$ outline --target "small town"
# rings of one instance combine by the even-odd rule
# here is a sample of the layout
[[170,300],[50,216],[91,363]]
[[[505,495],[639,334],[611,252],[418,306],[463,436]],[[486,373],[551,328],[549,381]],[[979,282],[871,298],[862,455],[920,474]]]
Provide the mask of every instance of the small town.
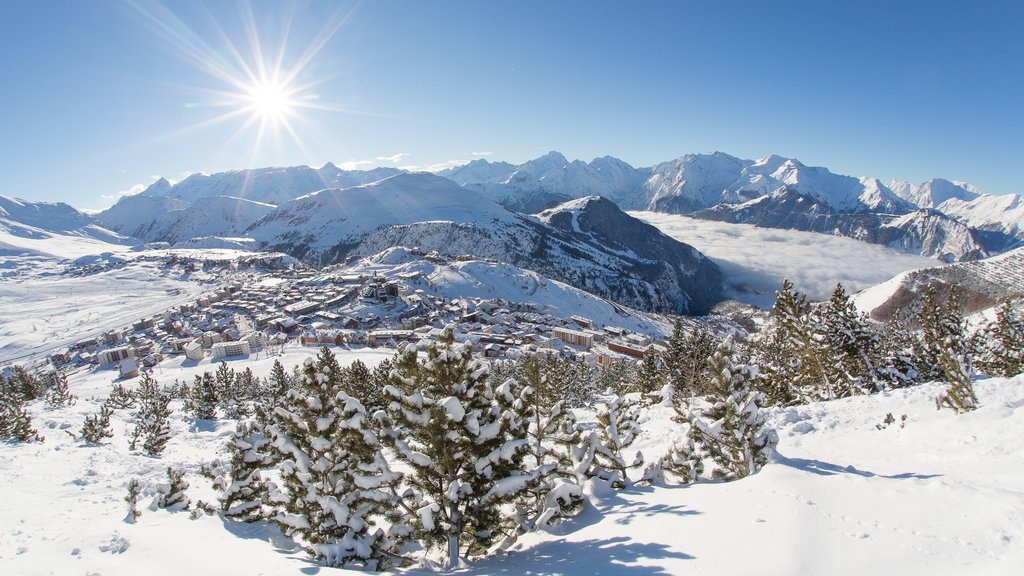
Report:
[[[48,369],[63,370],[91,366],[98,370],[111,370],[118,379],[136,378],[141,370],[152,369],[169,356],[182,355],[194,362],[213,362],[280,353],[286,346],[391,348],[411,342],[424,351],[448,326],[453,328],[458,340],[471,342],[474,351],[487,358],[512,359],[545,348],[575,361],[606,366],[618,360],[641,360],[647,352],[664,350],[658,335],[636,333],[616,326],[598,326],[590,319],[575,314],[565,319],[539,310],[535,304],[476,298],[443,298],[427,293],[422,287],[426,281],[419,273],[384,274],[337,266],[322,272],[271,259],[217,260],[165,255],[163,266],[189,273],[201,268],[227,279],[195,300],[77,343],[48,357]],[[67,274],[81,274],[87,271],[71,269]],[[429,256],[435,262],[444,261],[437,256]]]

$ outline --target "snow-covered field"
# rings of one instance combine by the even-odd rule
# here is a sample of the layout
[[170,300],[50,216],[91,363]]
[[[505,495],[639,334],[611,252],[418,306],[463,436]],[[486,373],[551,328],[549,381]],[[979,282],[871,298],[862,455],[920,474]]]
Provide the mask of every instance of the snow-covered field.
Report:
[[904,271],[939,265],[940,261],[843,237],[807,232],[756,227],[752,225],[699,220],[683,216],[651,212],[629,212],[632,216],[642,219],[673,238],[691,245],[715,261],[732,287],[732,296],[742,301],[762,306],[770,306],[784,278],[789,278],[798,290],[815,300],[827,299],[838,281],[843,282],[848,294],[889,279]]
[[[1024,377],[978,381],[979,411],[959,416],[934,408],[937,383],[886,393],[772,411],[771,421],[779,432],[778,456],[758,474],[732,483],[703,483],[685,487],[638,487],[611,494],[594,494],[595,505],[551,532],[523,535],[507,554],[479,561],[459,573],[476,574],[930,574],[1018,574],[1024,563],[1024,459],[1019,439],[1024,435]],[[107,394],[114,371],[72,373],[69,383],[80,399],[73,407],[53,410],[38,402],[29,407],[45,443],[0,444],[0,574],[311,574],[334,573],[311,562],[270,526],[237,524],[214,516],[191,520],[188,513],[145,509],[168,464],[187,469],[191,500],[215,498],[208,481],[196,474],[200,465],[222,455],[233,422],[199,426],[184,418],[176,401],[173,422],[174,435],[163,458],[156,459],[128,452],[124,410],[114,414],[115,437],[100,447],[88,447],[71,437]],[[644,434],[637,446],[650,459],[657,458],[678,431],[666,408],[656,407],[643,415]],[[147,490],[138,524],[126,524],[125,485],[137,476]],[[213,368],[206,362],[190,366],[175,360],[162,364],[154,377],[166,384]],[[386,350],[337,350],[342,365],[359,357],[371,366],[390,355]],[[265,374],[275,357],[262,357],[232,361],[231,367]],[[282,361],[288,367],[315,353],[314,348],[286,348]],[[893,413],[898,423],[878,429],[887,413]]]
[[193,299],[199,294],[214,288],[199,282],[202,272],[186,277],[165,270],[159,261],[141,259],[143,253],[124,253],[111,258],[128,261],[124,266],[115,266],[103,271],[82,275],[61,274],[66,269],[65,262],[50,260],[36,262],[31,271],[23,270],[16,275],[0,278],[0,363],[18,362],[105,331],[126,326],[140,319]]

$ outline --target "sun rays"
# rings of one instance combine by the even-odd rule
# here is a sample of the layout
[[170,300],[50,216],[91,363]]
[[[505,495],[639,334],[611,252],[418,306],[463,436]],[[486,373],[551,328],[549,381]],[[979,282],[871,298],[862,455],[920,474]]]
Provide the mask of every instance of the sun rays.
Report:
[[306,34],[300,39],[292,31],[297,9],[295,4],[281,5],[282,11],[274,21],[258,21],[249,2],[240,2],[237,18],[219,20],[207,8],[203,27],[188,25],[158,0],[129,0],[126,4],[134,18],[161,40],[179,57],[206,75],[211,82],[203,86],[178,86],[196,94],[196,98],[182,106],[206,112],[199,121],[158,138],[162,139],[187,135],[225,124],[237,126],[223,144],[226,149],[249,145],[250,167],[264,148],[295,148],[308,161],[312,160],[305,141],[317,138],[316,112],[359,113],[323,101],[316,88],[330,78],[317,77],[312,65],[328,42],[338,33],[353,12],[355,4],[340,8],[313,34]]

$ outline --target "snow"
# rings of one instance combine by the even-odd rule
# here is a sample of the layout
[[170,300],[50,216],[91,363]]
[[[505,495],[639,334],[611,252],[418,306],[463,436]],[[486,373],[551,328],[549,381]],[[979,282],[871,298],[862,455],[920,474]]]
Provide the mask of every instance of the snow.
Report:
[[438,401],[437,405],[444,409],[449,420],[456,422],[461,421],[465,416],[465,409],[457,397],[448,397]]
[[751,225],[697,220],[683,216],[649,212],[629,213],[657,227],[666,234],[696,248],[718,264],[733,290],[732,296],[739,300],[762,306],[770,306],[785,277],[791,279],[798,290],[815,300],[828,299],[837,282],[842,282],[850,293],[886,280],[901,272],[937,265],[939,261],[848,238],[799,231],[759,228]]
[[[981,409],[961,416],[935,409],[933,399],[943,388],[938,384],[771,411],[769,424],[779,431],[778,455],[756,475],[735,482],[588,492],[599,497],[578,516],[519,537],[506,554],[474,562],[459,573],[472,574],[851,574],[900,572],[909,575],[954,574],[1016,574],[1024,559],[1024,461],[1017,441],[1024,432],[1024,376],[976,382]],[[199,464],[223,457],[234,427],[233,421],[193,423],[182,418],[179,402],[173,403],[172,438],[162,459],[149,458],[127,451],[125,410],[114,412],[115,438],[99,447],[87,447],[70,437],[109,389],[108,371],[71,373],[68,383],[81,400],[74,406],[52,410],[39,401],[28,406],[45,443],[0,445],[0,574],[101,573],[105,575],[205,573],[299,574],[318,570],[314,562],[266,523],[248,525],[206,516],[192,521],[187,513],[144,509],[166,478],[166,466],[186,469],[190,500],[213,501],[215,494],[198,472]],[[640,414],[644,432],[632,448],[657,457],[682,433],[668,408],[655,407]],[[134,525],[125,523],[125,486],[130,478],[141,479],[143,514]],[[186,379],[211,365],[185,366],[171,360],[155,375],[163,383]],[[388,355],[382,352],[335,349],[343,366],[357,357],[371,365]],[[290,367],[317,351],[287,347],[281,362]],[[262,376],[277,356],[240,361]],[[435,519],[429,504],[418,511],[426,524]],[[878,430],[887,412],[898,422]]]

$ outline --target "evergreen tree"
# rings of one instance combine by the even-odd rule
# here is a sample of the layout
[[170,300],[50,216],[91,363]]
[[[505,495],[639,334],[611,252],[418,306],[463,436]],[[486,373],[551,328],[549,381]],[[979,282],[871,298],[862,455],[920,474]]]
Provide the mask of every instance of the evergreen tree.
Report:
[[765,464],[778,439],[773,429],[765,429],[766,416],[762,410],[763,395],[752,390],[752,384],[755,374],[750,366],[738,362],[731,341],[725,341],[708,361],[712,376],[710,400],[714,401],[712,406],[701,414],[689,413],[690,437],[716,464],[713,474],[716,478],[731,480],[744,477],[755,472]]
[[46,398],[47,404],[53,408],[58,408],[72,405],[77,401],[77,397],[70,392],[66,375],[60,372],[56,372],[53,377],[54,381],[53,385],[47,393]]
[[41,397],[45,394],[45,386],[42,381],[21,365],[15,365],[10,376],[6,381],[4,387],[8,393],[20,399],[22,403],[32,401]]
[[157,507],[173,511],[189,510],[190,501],[185,491],[189,488],[189,484],[184,478],[184,470],[176,470],[169,466],[167,470],[168,484],[159,486],[158,490]]
[[975,363],[980,370],[986,374],[993,376],[1011,377],[1024,372],[1024,321],[1008,300],[998,309],[995,322],[990,323],[978,332],[978,356]]
[[[139,411],[137,415],[137,423],[134,435],[136,439],[143,439],[143,451],[150,456],[159,456],[163,451],[171,435],[169,420],[170,413],[169,406],[171,399],[170,395],[163,391],[148,372],[143,372],[136,393],[139,406]],[[133,450],[135,442],[133,439]]]
[[766,328],[764,336],[754,346],[754,356],[759,370],[753,386],[765,396],[765,405],[782,406],[792,406],[800,403],[802,397],[794,384],[801,381],[800,368],[791,343],[779,326]]
[[598,375],[598,386],[601,391],[619,396],[637,392],[636,365],[635,361],[622,359],[623,360],[616,360],[600,369]]
[[661,393],[666,384],[666,379],[660,356],[650,350],[638,365],[636,372],[636,391],[640,393],[640,399],[643,404],[650,405],[662,400]]
[[384,389],[391,401],[382,433],[398,459],[411,470],[407,480],[412,490],[404,505],[411,525],[422,542],[445,547],[449,569],[459,563],[465,549],[467,554],[483,554],[494,545],[502,524],[500,506],[512,500],[529,487],[534,475],[522,471],[521,465],[528,443],[525,432],[498,403],[490,386],[486,366],[472,356],[469,344],[454,344],[450,329],[427,352],[427,360],[421,364],[415,361],[415,348],[410,346],[397,358],[393,384]]
[[348,392],[365,406],[369,415],[383,408],[382,388],[381,381],[377,379],[365,364],[357,359],[346,368],[346,378],[349,388]]
[[674,443],[664,455],[649,468],[645,471],[643,480],[655,485],[663,485],[668,476],[683,484],[689,484],[697,481],[704,470],[703,461],[691,438],[688,437]]
[[[545,526],[555,518],[576,512],[581,507],[583,500],[582,491],[576,483],[570,451],[571,445],[578,441],[579,434],[573,413],[564,408],[564,401],[557,397],[549,379],[542,372],[543,361],[541,355],[524,355],[518,362],[521,386],[518,398],[513,399],[506,396],[506,403],[511,401],[519,417],[525,421],[528,443],[528,450],[523,462],[525,469],[534,471],[536,478],[529,489],[529,493],[524,495],[527,510],[521,512],[523,528],[528,530]],[[510,377],[504,386],[518,382]]]
[[707,358],[714,352],[717,342],[711,332],[694,326],[687,336],[683,331],[681,322],[676,320],[666,351],[663,357],[666,375],[675,397],[689,397],[707,394],[708,377],[706,363]]
[[950,290],[945,311],[940,317],[940,332],[946,335],[938,348],[938,363],[945,381],[949,384],[946,391],[935,400],[939,408],[945,405],[960,413],[971,411],[978,407],[978,400],[974,392],[971,379],[973,374],[971,356],[967,340],[965,324],[961,314],[961,309],[954,291]]
[[127,485],[127,494],[124,500],[128,505],[128,513],[125,518],[125,522],[134,524],[141,515],[141,511],[137,508],[138,499],[141,494],[141,489],[138,480],[133,478]]
[[821,356],[832,361],[826,363],[826,370],[830,364],[835,370],[832,379],[836,386],[836,396],[843,397],[868,392],[876,392],[882,389],[877,370],[882,355],[880,335],[871,328],[865,316],[859,313],[840,282],[835,288],[829,301],[819,309],[820,329],[824,334],[821,342],[824,347]]
[[235,371],[227,366],[226,362],[222,360],[214,375],[214,384],[217,398],[226,418],[233,419],[238,419],[248,416],[249,412],[245,395],[238,385],[238,380]]
[[256,417],[262,426],[268,426],[272,421],[274,412],[278,406],[282,405],[286,398],[288,392],[292,386],[293,379],[287,373],[279,360],[275,360],[269,375],[266,380],[265,386],[261,389],[260,400],[256,412]]
[[264,433],[254,422],[239,422],[234,433],[227,446],[230,454],[229,469],[214,480],[214,487],[220,491],[220,508],[226,517],[245,522],[253,522],[264,518],[263,504],[268,500],[268,487],[262,476],[262,469],[270,464],[267,453],[269,440]]
[[22,397],[17,393],[17,389],[5,388],[0,394],[0,440],[15,440],[21,442],[40,441],[44,440],[32,426],[31,418],[25,409]]
[[369,431],[364,408],[358,401],[344,392],[343,374],[332,352],[324,346],[314,360],[307,359],[301,377],[289,391],[282,405],[277,407],[274,422],[269,431],[280,466],[284,492],[283,507],[272,519],[284,528],[287,534],[300,537],[311,554],[330,565],[363,564],[373,569],[387,564],[387,551],[381,548],[381,530],[373,530],[373,517],[393,505],[385,488],[397,481],[397,476],[388,469],[377,443],[376,436]]
[[134,408],[136,404],[136,398],[134,393],[126,388],[121,384],[114,384],[108,397],[104,403],[114,409],[123,409]]
[[935,286],[928,286],[917,319],[921,329],[921,334],[915,349],[915,356],[918,360],[918,365],[921,371],[922,381],[941,380],[944,376],[940,359],[945,341],[951,335],[947,330],[947,324],[944,320],[944,313],[938,302]]
[[635,403],[618,396],[613,396],[603,404],[597,415],[599,427],[597,432],[591,434],[589,441],[594,450],[594,464],[587,475],[607,481],[614,488],[626,488],[632,483],[627,474],[629,469],[642,466],[644,461],[641,453],[637,451],[632,462],[627,463],[625,450],[634,443],[641,431],[637,418]]
[[185,406],[197,420],[212,420],[216,418],[216,412],[218,404],[218,387],[211,372],[205,372],[201,375],[196,375],[185,402]]
[[99,444],[104,438],[113,438],[113,432],[110,426],[110,417],[113,411],[104,402],[101,406],[98,414],[87,416],[83,424],[81,431],[81,435],[84,441],[90,444]]
[[915,339],[904,322],[901,313],[897,310],[886,324],[884,333],[881,340],[881,346],[882,362],[879,370],[880,378],[886,388],[901,388],[917,383],[921,377],[917,366],[918,360],[915,355]]

